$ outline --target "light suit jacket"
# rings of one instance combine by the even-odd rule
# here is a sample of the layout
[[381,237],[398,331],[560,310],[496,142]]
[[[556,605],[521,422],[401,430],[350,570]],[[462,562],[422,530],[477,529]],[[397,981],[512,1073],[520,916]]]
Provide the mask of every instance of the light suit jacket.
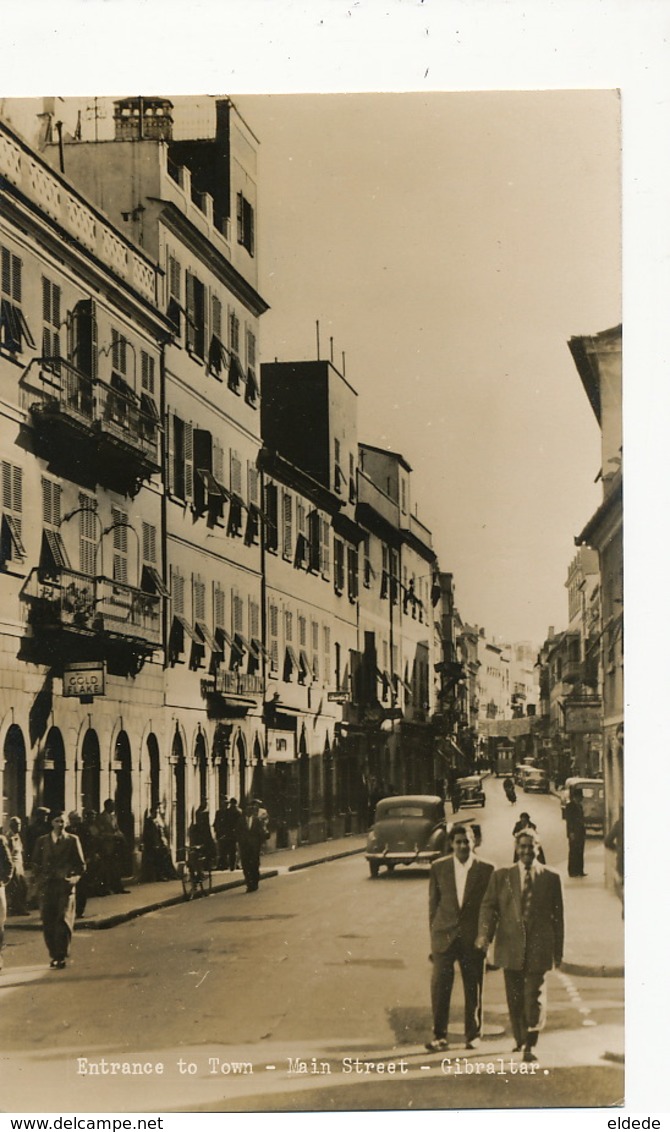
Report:
[[564,917],[560,875],[539,864],[534,876],[531,910],[528,927],[524,926],[521,903],[521,878],[518,865],[510,867],[496,870],[491,877],[482,902],[479,919],[479,934],[490,942],[495,936],[494,961],[496,966],[513,970],[546,971],[562,962],[564,937]]
[[473,857],[467,876],[462,906],[458,906],[456,888],[454,856],[438,858],[431,866],[429,885],[429,918],[431,937],[431,951],[435,953],[447,951],[457,937],[472,947],[477,936],[479,910],[490,877],[494,869],[494,865]]

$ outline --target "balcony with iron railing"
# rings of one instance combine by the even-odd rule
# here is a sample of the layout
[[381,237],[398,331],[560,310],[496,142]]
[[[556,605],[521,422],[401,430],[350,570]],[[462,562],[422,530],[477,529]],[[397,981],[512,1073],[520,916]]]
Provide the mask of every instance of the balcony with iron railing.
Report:
[[68,568],[63,568],[47,576],[38,567],[32,571],[23,593],[31,607],[29,621],[32,627],[42,633],[62,632],[87,637],[98,636],[158,647],[161,641],[162,599],[158,594],[147,593],[136,587],[104,577],[93,577]]
[[263,695],[264,687],[262,675],[255,673],[245,673],[224,667],[223,663],[219,663],[216,668],[213,679],[204,682],[206,694],[212,694],[225,697],[257,697]]
[[94,379],[63,358],[40,358],[31,363],[22,381],[25,403],[32,415],[34,425],[47,448],[56,448],[62,455],[71,450],[79,461],[83,459],[98,470],[101,483],[117,478],[144,479],[150,477],[160,467],[160,430],[157,406],[146,397],[139,398],[120,380],[118,387],[99,379]]

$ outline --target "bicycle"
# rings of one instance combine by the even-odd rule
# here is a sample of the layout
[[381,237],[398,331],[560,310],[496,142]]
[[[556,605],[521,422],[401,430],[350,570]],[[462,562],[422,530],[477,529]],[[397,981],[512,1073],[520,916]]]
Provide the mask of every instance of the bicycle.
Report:
[[185,900],[191,900],[198,896],[207,896],[211,892],[212,884],[212,876],[211,865],[201,846],[190,846],[186,851],[185,860],[180,863],[178,868]]

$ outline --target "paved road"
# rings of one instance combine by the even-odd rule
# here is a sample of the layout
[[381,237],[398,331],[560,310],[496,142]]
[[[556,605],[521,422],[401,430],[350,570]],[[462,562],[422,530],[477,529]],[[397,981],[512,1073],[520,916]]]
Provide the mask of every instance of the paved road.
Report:
[[[14,933],[0,985],[2,1011],[3,1109],[10,1111],[211,1111],[463,1107],[520,1107],[542,1105],[606,1105],[622,1099],[622,1068],[603,1057],[621,1041],[622,987],[618,979],[577,979],[555,971],[550,977],[550,1019],[541,1041],[541,1066],[533,1075],[522,1075],[511,1059],[501,972],[492,972],[487,980],[485,1043],[466,1059],[462,1044],[460,992],[454,1001],[451,1066],[425,1054],[423,1043],[430,1033],[426,871],[412,869],[371,880],[360,856],[269,879],[253,895],[238,889],[156,912],[106,932],[76,933],[73,965],[61,973],[45,968],[43,943],[38,933]],[[509,831],[515,815],[495,781],[489,784],[482,854],[501,863],[509,859]],[[556,801],[539,797],[526,805],[544,832],[549,862],[565,841]],[[127,1061],[141,1066],[142,1072],[124,1072]]]

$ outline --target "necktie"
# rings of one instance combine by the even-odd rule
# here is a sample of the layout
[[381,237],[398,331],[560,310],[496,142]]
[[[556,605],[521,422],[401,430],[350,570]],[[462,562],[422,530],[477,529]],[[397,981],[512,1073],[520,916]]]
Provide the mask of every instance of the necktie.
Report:
[[522,893],[522,918],[525,925],[529,923],[532,900],[532,879],[530,867],[526,865],[526,870]]

